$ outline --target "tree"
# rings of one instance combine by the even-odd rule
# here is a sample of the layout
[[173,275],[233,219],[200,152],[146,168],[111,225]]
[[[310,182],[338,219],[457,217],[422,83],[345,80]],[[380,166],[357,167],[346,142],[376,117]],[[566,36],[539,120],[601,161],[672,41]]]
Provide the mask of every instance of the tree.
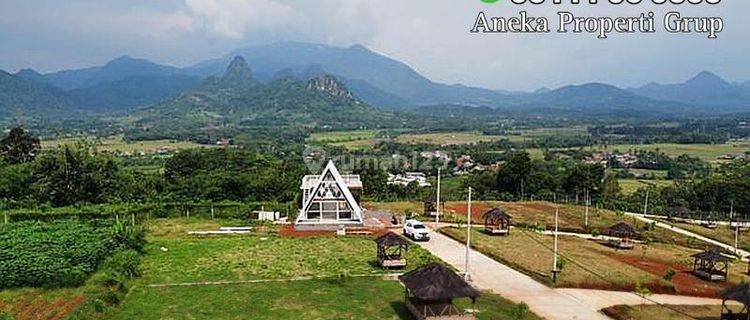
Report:
[[41,147],[39,139],[31,135],[20,126],[11,129],[7,137],[6,137],[0,141],[0,153],[8,164],[12,164],[25,163],[34,160]]
[[617,197],[620,193],[621,189],[617,175],[613,174],[608,174],[605,178],[602,187],[602,195],[606,198],[613,199]]
[[603,166],[596,164],[578,164],[571,169],[564,183],[564,188],[569,194],[576,195],[581,194],[588,190],[592,193],[595,193],[601,190],[602,182],[604,176],[605,170]]
[[504,192],[513,193],[521,196],[525,193],[524,186],[525,182],[527,181],[532,169],[531,158],[527,152],[518,152],[511,155],[501,167],[498,171],[497,180],[497,185],[500,192]]

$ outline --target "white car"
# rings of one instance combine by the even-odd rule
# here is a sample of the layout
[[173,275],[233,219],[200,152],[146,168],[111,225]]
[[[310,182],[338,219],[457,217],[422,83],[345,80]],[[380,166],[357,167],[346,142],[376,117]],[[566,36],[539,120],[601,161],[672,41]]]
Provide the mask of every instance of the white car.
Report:
[[403,230],[404,235],[409,237],[415,240],[420,240],[429,241],[430,237],[430,230],[424,224],[417,220],[407,220],[404,225]]

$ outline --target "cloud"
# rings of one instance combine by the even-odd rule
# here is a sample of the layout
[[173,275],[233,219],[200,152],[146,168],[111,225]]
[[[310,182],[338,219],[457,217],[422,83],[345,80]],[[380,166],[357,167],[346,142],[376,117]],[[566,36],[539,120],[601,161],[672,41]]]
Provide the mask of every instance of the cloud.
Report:
[[[531,89],[592,81],[602,81],[624,86],[639,85],[649,81],[670,82],[683,80],[702,70],[712,70],[730,79],[746,81],[750,76],[750,65],[744,63],[750,53],[750,42],[746,41],[750,25],[745,23],[750,1],[725,1],[718,5],[638,5],[572,5],[487,5],[477,1],[433,0],[141,0],[115,1],[83,0],[46,0],[0,1],[0,69],[15,70],[26,67],[47,71],[96,65],[123,54],[147,58],[160,63],[187,65],[226,54],[238,48],[279,41],[302,41],[344,46],[359,44],[404,62],[429,78],[438,81],[507,89]],[[691,16],[723,16],[727,27],[717,40],[709,40],[703,35],[670,35],[663,31],[652,35],[613,35],[610,39],[600,40],[588,34],[513,35],[509,34],[477,35],[468,32],[478,12],[484,11],[493,16],[515,16],[522,9],[536,16],[544,15],[555,21],[557,10],[569,10],[580,16],[630,15],[654,9],[658,19],[667,11],[676,10]]]
[[185,4],[194,21],[195,25],[203,27],[220,36],[232,39],[241,39],[251,33],[255,33],[259,31],[273,31],[293,27],[302,16],[300,12],[289,6],[275,1],[267,0],[186,0]]

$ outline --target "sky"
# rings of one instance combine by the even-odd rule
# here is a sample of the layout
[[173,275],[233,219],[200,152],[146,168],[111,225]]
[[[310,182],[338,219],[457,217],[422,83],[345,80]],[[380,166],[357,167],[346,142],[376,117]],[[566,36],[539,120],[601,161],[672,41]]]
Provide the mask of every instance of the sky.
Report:
[[[553,5],[550,0],[541,5],[514,5],[508,0],[489,5],[477,0],[161,0],[104,1],[84,0],[0,0],[0,69],[13,72],[28,67],[44,72],[100,65],[118,56],[129,55],[168,65],[185,66],[224,55],[238,48],[281,41],[303,41],[339,46],[361,44],[372,50],[403,62],[434,81],[510,90],[530,90],[589,82],[605,82],[625,87],[638,86],[650,82],[670,83],[683,81],[704,70],[712,71],[731,81],[750,80],[750,2],[745,0],[724,0],[716,5],[654,5],[648,0],[640,5],[612,5],[603,0],[597,5]],[[656,34],[613,35],[604,41],[591,34],[473,34],[469,32],[479,12],[483,11],[489,16],[513,17],[526,10],[530,16],[549,16],[553,31],[557,26],[557,11],[570,11],[578,16],[626,16],[654,10],[660,28]],[[670,34],[661,29],[661,19],[667,11],[678,11],[685,16],[715,16],[724,18],[725,28],[716,40],[710,40],[703,34]]]

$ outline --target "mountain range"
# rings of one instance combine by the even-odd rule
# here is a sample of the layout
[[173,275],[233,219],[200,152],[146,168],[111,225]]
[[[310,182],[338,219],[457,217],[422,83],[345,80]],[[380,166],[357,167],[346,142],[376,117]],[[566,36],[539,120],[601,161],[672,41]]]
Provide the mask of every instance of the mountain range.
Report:
[[[72,111],[89,113],[112,112],[128,113],[157,105],[188,92],[216,85],[226,74],[227,70],[252,70],[250,74],[236,75],[239,84],[251,79],[256,85],[268,85],[295,79],[301,83],[323,76],[333,77],[363,103],[384,109],[403,110],[423,109],[431,105],[485,106],[505,112],[533,112],[617,116],[625,114],[648,115],[691,115],[703,113],[713,114],[731,112],[750,111],[750,82],[731,83],[710,72],[703,72],[683,83],[669,84],[650,83],[639,88],[622,88],[600,83],[590,83],[566,86],[555,89],[542,88],[534,92],[513,92],[433,82],[405,64],[358,45],[347,47],[335,47],[317,44],[290,42],[283,42],[266,45],[249,47],[237,50],[219,58],[205,61],[183,68],[161,65],[147,60],[123,56],[100,66],[42,74],[30,69],[24,69],[14,74],[3,72],[0,76],[0,116],[7,117],[21,110],[27,115],[57,116],[78,114]],[[243,57],[247,68],[229,68],[237,56]],[[226,82],[220,86],[232,87]]]
[[305,81],[292,77],[286,77],[262,83],[256,80],[244,57],[235,56],[221,76],[210,76],[197,88],[183,93],[176,97],[137,111],[131,115],[137,119],[127,136],[150,139],[157,138],[181,139],[189,137],[194,138],[199,131],[206,141],[212,141],[211,136],[234,136],[238,131],[246,132],[255,128],[264,128],[259,131],[267,131],[269,127],[279,128],[286,127],[326,127],[346,129],[353,129],[365,127],[377,127],[381,124],[394,120],[393,116],[360,100],[332,75],[320,75]]

